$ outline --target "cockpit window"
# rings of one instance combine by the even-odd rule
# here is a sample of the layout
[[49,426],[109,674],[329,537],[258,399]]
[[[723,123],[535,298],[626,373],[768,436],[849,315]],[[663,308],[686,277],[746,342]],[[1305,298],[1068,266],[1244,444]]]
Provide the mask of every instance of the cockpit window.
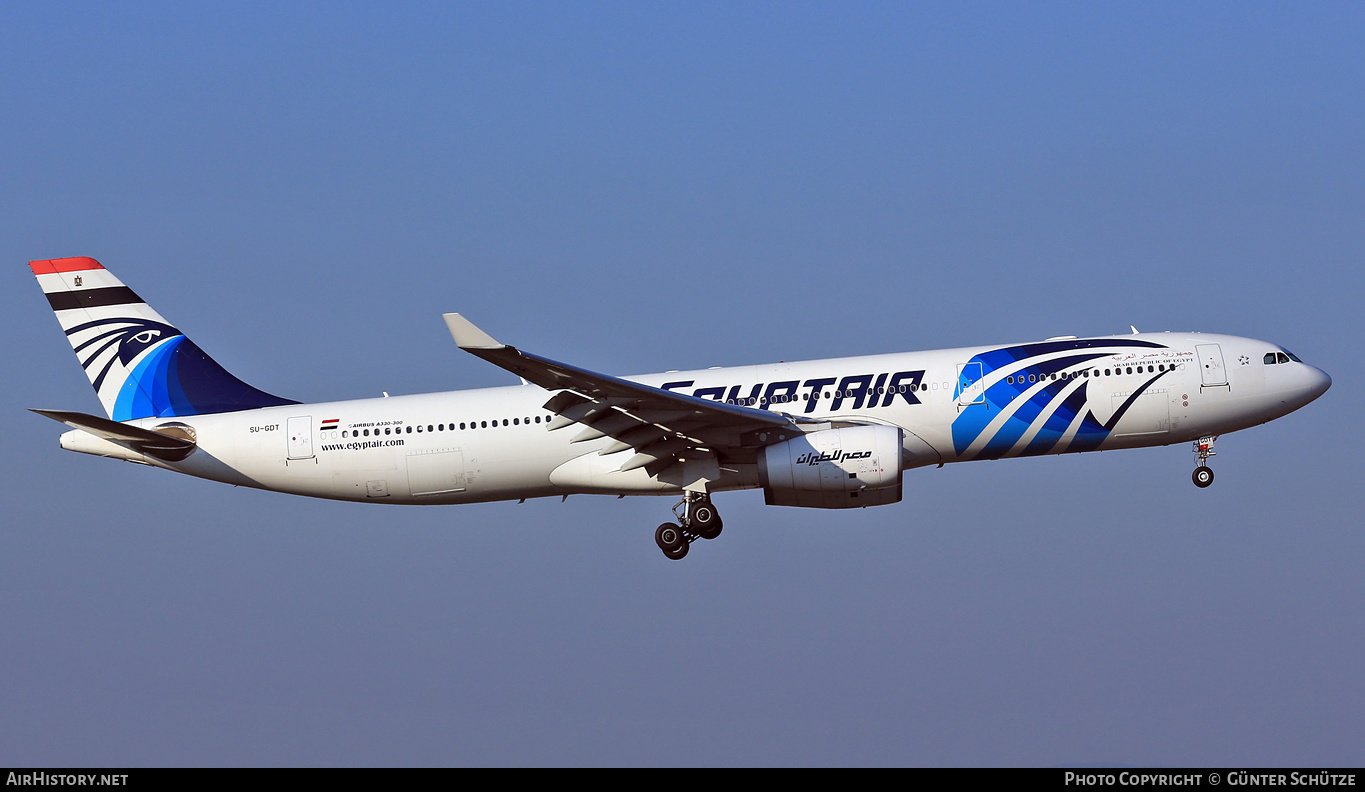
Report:
[[1263,363],[1266,365],[1273,365],[1277,363],[1276,355],[1277,354],[1273,352],[1269,352],[1264,355]]
[[1278,363],[1286,363],[1290,362],[1289,356],[1283,352],[1277,353]]
[[1289,350],[1284,350],[1284,352],[1288,357],[1291,361],[1302,363],[1301,359],[1297,357],[1294,353],[1287,351]]

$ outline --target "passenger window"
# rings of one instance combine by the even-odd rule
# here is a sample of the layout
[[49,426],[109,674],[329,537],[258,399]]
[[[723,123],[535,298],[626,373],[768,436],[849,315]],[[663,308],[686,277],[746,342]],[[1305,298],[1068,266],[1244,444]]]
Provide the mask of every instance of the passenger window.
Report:
[[481,422],[480,423],[480,428],[487,428],[488,424],[487,425],[487,421],[483,421]]
[[520,419],[518,418],[514,418],[513,421],[513,425],[520,425]]

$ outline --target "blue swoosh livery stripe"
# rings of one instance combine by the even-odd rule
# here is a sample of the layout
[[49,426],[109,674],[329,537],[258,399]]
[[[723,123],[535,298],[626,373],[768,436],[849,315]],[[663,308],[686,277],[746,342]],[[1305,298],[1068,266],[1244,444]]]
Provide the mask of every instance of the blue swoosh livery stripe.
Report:
[[[984,403],[966,407],[952,423],[954,451],[962,457],[1002,411],[1014,405],[1014,410],[972,457],[978,459],[998,458],[1010,452],[1040,419],[1044,421],[1019,455],[1037,455],[1052,452],[1079,416],[1083,416],[1067,450],[1091,450],[1103,442],[1132,401],[1125,404],[1106,425],[1099,422],[1088,408],[1087,395],[1090,382],[1086,379],[1077,384],[1071,379],[1051,381],[1051,375],[1075,369],[1093,360],[1132,349],[1166,349],[1163,345],[1139,339],[1075,339],[993,349],[974,356],[968,364],[981,363],[983,378],[1000,377],[984,391]],[[1026,401],[1015,403],[1033,388]],[[1068,350],[1076,354],[1057,355]],[[1032,374],[1036,382],[1027,381]],[[1006,381],[1012,375],[1015,382]]]

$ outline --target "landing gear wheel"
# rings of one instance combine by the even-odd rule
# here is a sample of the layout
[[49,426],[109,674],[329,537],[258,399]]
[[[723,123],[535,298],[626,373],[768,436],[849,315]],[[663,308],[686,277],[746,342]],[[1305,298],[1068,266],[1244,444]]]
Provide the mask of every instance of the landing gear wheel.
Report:
[[[656,529],[655,540],[660,549],[671,558],[680,558],[685,555],[688,543],[682,529],[674,523],[663,523]],[[680,555],[673,555],[678,552],[680,546],[683,549]]]
[[1217,436],[1204,436],[1193,444],[1193,449],[1197,466],[1192,475],[1192,479],[1195,485],[1200,488],[1205,488],[1211,485],[1214,479],[1214,473],[1206,464],[1208,458],[1215,455],[1214,446]]
[[692,507],[689,517],[690,529],[704,539],[710,540],[719,536],[722,530],[723,524],[717,512],[709,500],[696,502]]
[[666,557],[672,560],[680,560],[688,554],[690,544],[684,541],[677,549],[672,551],[664,550],[664,553]]

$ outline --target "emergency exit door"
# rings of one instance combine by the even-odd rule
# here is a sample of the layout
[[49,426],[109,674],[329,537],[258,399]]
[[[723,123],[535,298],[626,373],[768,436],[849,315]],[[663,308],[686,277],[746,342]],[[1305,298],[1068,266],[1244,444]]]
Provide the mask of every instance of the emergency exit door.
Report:
[[1197,344],[1196,350],[1201,372],[1201,382],[1203,386],[1228,386],[1228,380],[1220,345],[1216,344]]
[[958,397],[957,404],[960,409],[967,406],[985,403],[985,391],[983,379],[983,367],[981,361],[975,361],[958,365]]
[[303,416],[299,417],[290,417],[287,421],[288,459],[309,459],[314,457],[311,430],[311,416]]

